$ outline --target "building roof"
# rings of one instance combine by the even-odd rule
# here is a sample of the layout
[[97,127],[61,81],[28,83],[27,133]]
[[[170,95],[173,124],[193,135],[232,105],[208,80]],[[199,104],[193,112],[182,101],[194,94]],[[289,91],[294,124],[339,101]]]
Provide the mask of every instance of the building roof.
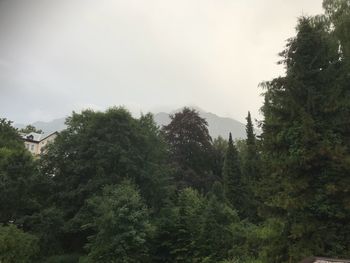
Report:
[[350,263],[350,260],[342,259],[322,258],[324,257],[313,257],[305,259],[304,260],[299,263]]
[[59,132],[55,132],[47,134],[43,134],[32,132],[31,132],[27,134],[23,133],[20,133],[22,139],[29,141],[35,142],[39,142],[56,133],[58,133]]

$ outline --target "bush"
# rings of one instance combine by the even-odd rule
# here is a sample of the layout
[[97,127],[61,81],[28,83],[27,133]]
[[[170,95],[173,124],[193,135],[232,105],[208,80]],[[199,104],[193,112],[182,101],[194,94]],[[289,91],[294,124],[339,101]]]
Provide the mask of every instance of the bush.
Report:
[[43,261],[46,263],[78,263],[80,255],[78,254],[64,254],[60,255],[55,255],[48,258]]
[[36,236],[26,233],[19,229],[14,225],[10,225],[6,226],[0,225],[0,263],[24,263],[33,262],[34,257],[38,254],[38,239]]

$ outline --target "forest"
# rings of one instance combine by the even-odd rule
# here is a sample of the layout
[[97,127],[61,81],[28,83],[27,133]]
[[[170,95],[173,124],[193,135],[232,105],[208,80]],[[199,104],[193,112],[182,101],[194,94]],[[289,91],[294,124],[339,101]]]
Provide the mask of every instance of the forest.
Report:
[[288,40],[278,62],[285,68],[285,74],[260,84],[259,91],[263,91],[264,103],[261,108],[263,119],[255,122],[248,111],[246,121],[246,139],[232,141],[231,133],[225,138],[211,138],[206,120],[200,117],[196,110],[186,107],[171,116],[171,124],[161,127],[156,125],[150,112],[136,119],[123,107],[112,107],[105,111],[84,110],[80,113],[73,112],[66,120],[67,127],[39,158],[32,156],[26,149],[11,121],[4,118],[0,119],[0,263],[43,262],[53,263],[124,262],[149,262],[296,263],[308,256],[324,256],[338,258],[350,258],[350,0],[323,0],[324,13],[317,16],[299,18],[295,35]]

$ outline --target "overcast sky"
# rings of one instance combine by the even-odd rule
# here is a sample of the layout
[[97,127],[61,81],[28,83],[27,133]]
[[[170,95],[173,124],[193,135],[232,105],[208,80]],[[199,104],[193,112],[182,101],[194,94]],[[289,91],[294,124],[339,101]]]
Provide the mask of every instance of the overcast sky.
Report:
[[261,90],[257,87],[260,82],[283,74],[283,68],[275,64],[279,59],[277,54],[283,49],[286,39],[294,35],[297,18],[302,15],[314,15],[322,12],[322,0],[97,0],[0,0],[0,116],[23,124],[40,120],[46,121],[65,116],[73,110],[88,108],[101,110],[114,105],[124,105],[134,113],[153,111],[169,111],[185,105],[194,105],[222,116],[227,116],[243,121],[249,109],[256,119],[262,103]]

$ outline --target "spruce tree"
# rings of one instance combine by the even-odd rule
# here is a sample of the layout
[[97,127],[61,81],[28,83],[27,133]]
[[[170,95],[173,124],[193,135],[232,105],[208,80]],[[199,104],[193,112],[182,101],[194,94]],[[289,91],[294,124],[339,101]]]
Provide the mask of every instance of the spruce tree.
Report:
[[241,177],[241,173],[240,169],[238,153],[235,146],[234,146],[232,138],[232,134],[230,132],[229,136],[228,147],[226,153],[223,170],[223,180],[224,190],[225,196],[231,206],[235,209],[237,209],[241,214],[243,211],[244,192],[242,188],[243,187]]
[[247,204],[245,213],[248,218],[252,221],[258,221],[257,214],[258,203],[257,196],[257,183],[259,179],[259,158],[258,154],[256,136],[254,132],[254,127],[251,118],[250,112],[249,111],[246,120],[247,120],[246,129],[246,133],[247,137],[245,141],[246,149],[243,155],[242,166],[243,181],[246,191],[246,204]]
[[350,229],[345,223],[350,221],[350,212],[346,202],[347,198],[345,192],[349,189],[345,185],[349,172],[348,155],[346,147],[346,137],[343,133],[342,118],[349,109],[340,104],[345,93],[339,92],[343,89],[337,83],[340,73],[341,62],[336,41],[329,32],[329,27],[320,17],[312,18],[300,18],[296,37],[289,40],[286,50],[281,53],[286,70],[286,76],[277,78],[265,84],[265,103],[262,109],[264,116],[262,140],[264,168],[264,173],[259,188],[265,206],[264,213],[267,222],[278,222],[279,228],[270,229],[271,238],[278,236],[278,246],[273,242],[268,242],[261,249],[261,253],[265,255],[265,262],[294,262],[311,255],[341,256],[349,257]]
[[256,137],[254,131],[254,127],[251,119],[251,115],[249,111],[246,119],[247,120],[246,129],[246,133],[247,137],[246,142],[248,147],[248,151],[249,155],[254,156],[256,155]]

